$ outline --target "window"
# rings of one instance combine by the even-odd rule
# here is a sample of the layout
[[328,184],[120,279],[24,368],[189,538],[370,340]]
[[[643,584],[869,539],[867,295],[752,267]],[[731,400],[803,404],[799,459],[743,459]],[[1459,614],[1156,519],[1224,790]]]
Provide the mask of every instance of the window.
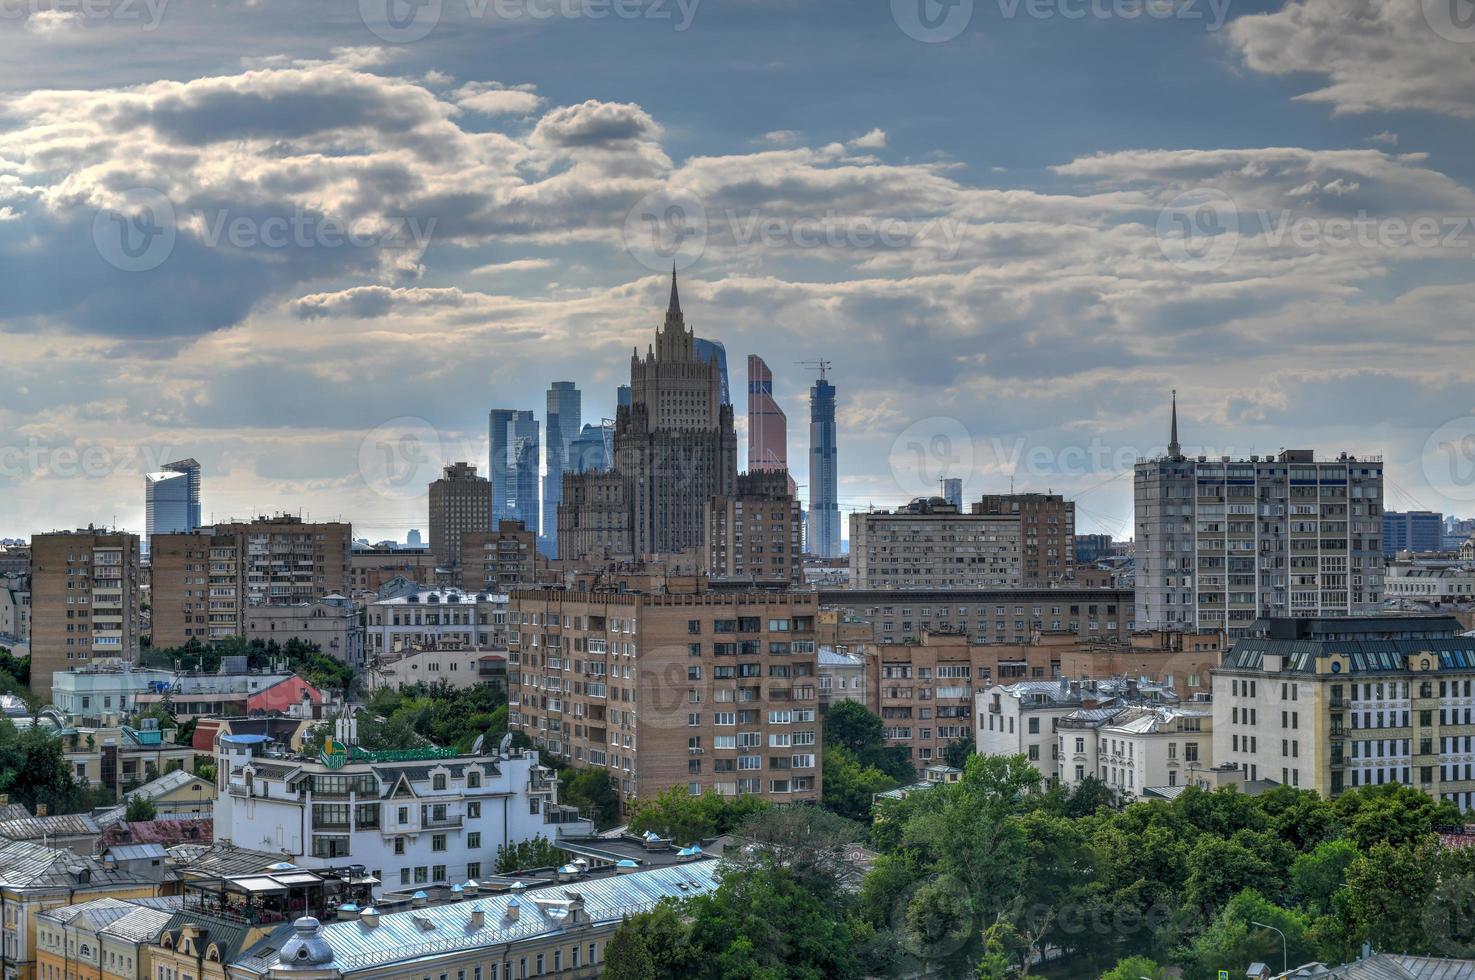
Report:
[[474,849],[481,847],[481,836],[480,832],[470,832],[467,836],[467,848]]
[[432,778],[432,786],[433,790],[445,790],[447,787],[447,777],[445,773],[435,773]]
[[476,801],[467,803],[467,818],[479,818],[481,814],[481,805],[479,801]]

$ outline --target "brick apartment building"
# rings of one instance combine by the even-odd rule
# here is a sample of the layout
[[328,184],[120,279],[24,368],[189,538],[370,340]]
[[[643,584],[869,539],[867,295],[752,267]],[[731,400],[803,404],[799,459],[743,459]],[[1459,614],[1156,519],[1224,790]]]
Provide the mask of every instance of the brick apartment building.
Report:
[[137,534],[89,528],[74,531],[37,534],[31,540],[32,571],[31,690],[44,700],[50,701],[53,673],[112,658],[136,663],[139,656],[140,540]]
[[812,593],[692,591],[688,593],[612,591],[516,590],[509,598],[509,721],[541,747],[575,764],[608,766],[625,797],[649,797],[677,784],[696,794],[711,788],[725,795],[752,794],[779,801],[819,800],[821,739],[817,705],[816,596]]

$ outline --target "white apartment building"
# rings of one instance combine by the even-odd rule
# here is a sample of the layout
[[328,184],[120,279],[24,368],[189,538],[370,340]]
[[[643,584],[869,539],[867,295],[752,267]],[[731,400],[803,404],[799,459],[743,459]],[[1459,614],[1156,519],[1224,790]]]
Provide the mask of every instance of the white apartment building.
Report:
[[1005,685],[994,685],[976,694],[975,737],[976,752],[981,755],[1025,755],[1049,784],[1057,781],[1059,765],[1058,721],[1081,707],[1082,699],[1078,688],[1074,689],[1068,679],[1057,681],[1028,681]]
[[24,648],[29,644],[31,601],[29,575],[0,575],[0,645],[16,649],[17,653],[24,654]]
[[427,886],[456,884],[495,873],[498,848],[534,838],[591,835],[593,827],[572,808],[557,803],[557,782],[534,751],[499,754],[463,754],[440,748],[369,752],[350,746],[316,757],[271,754],[266,736],[225,734],[218,742],[215,840],[227,840],[240,847],[282,853],[286,859],[306,868],[361,866],[380,879],[386,892],[413,891]]
[[1246,459],[1186,457],[1178,446],[1175,408],[1170,448],[1166,456],[1137,462],[1135,469],[1136,628],[1203,632],[1220,631],[1242,637],[1260,617],[1317,617],[1377,614],[1383,595],[1383,464],[1380,458],[1345,455],[1319,462],[1308,449]]
[[1141,796],[1149,787],[1171,787],[1192,785],[1197,771],[1213,768],[1213,710],[1209,702],[1189,702],[1177,705],[1166,705],[1084,709],[1060,720],[1059,745],[1062,784],[1071,789],[1093,774],[1126,801]]
[[1022,522],[1018,514],[964,514],[942,498],[919,498],[902,509],[851,514],[850,520],[850,589],[910,590],[1019,589],[1022,581]]
[[467,592],[456,589],[427,589],[372,602],[367,609],[365,655],[370,661],[403,651],[434,648],[444,650],[507,649],[507,594]]
[[1406,600],[1428,603],[1475,603],[1475,570],[1467,567],[1449,566],[1440,567],[1411,562],[1392,562],[1387,566],[1385,580],[1385,598],[1392,600]]
[[821,710],[838,701],[853,700],[866,704],[865,685],[866,673],[864,656],[838,651],[830,647],[820,647],[817,654],[818,688]]
[[430,685],[444,684],[454,688],[463,688],[486,682],[506,683],[507,651],[473,650],[448,650],[431,648],[423,650],[406,650],[377,657],[366,673],[370,688],[388,687],[394,689],[423,682]]
[[139,667],[126,662],[98,662],[53,674],[52,704],[70,718],[116,719],[132,712],[135,707],[134,699],[161,685],[165,688],[173,684],[176,674],[169,670]]

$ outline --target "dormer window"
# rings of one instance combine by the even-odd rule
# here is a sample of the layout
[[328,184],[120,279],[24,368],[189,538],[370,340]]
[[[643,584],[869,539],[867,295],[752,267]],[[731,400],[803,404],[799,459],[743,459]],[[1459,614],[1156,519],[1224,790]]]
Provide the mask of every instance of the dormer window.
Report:
[[476,770],[468,770],[466,777],[466,784],[468,788],[479,788],[481,785],[481,773]]
[[435,773],[432,777],[432,788],[435,790],[445,790],[447,787],[447,777],[445,773]]

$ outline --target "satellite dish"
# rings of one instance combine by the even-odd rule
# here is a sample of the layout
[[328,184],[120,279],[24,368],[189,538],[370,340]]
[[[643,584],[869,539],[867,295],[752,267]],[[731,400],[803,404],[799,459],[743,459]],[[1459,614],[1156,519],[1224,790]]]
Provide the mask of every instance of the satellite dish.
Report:
[[499,746],[499,755],[507,755],[511,747],[512,735],[509,731],[501,738]]
[[484,733],[479,735],[478,735],[474,742],[471,750],[473,755],[479,755],[483,752],[484,738]]

